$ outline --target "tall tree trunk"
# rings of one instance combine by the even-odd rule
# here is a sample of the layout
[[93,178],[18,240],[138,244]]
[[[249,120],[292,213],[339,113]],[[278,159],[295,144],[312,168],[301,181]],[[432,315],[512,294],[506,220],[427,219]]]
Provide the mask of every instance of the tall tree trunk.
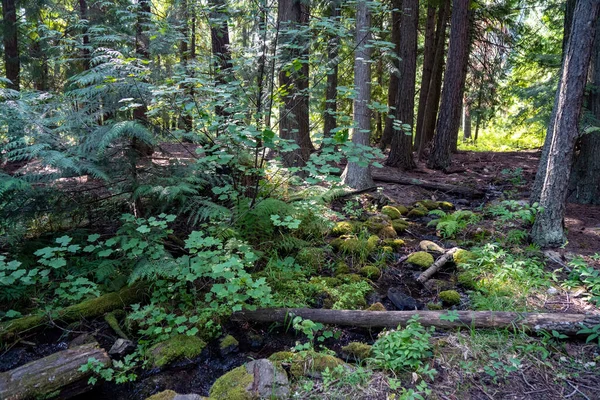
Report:
[[453,3],[450,38],[447,66],[442,93],[441,108],[436,127],[436,134],[434,138],[433,147],[428,159],[427,166],[433,169],[445,169],[451,164],[450,155],[452,140],[456,140],[459,128],[461,107],[464,89],[468,58],[469,42],[469,0],[454,0]]
[[90,23],[88,9],[87,0],[79,0],[79,5],[80,19],[88,21],[88,25],[82,28],[82,47],[81,51],[82,61],[82,68],[85,72],[90,69],[90,60],[91,56],[89,47],[90,45],[90,39],[87,33],[89,24]]
[[[222,85],[226,84],[231,73],[232,69],[229,30],[227,16],[225,13],[226,4],[225,0],[211,0],[210,24],[211,38],[211,45],[214,62],[213,63],[217,85]],[[215,113],[219,116],[226,116],[230,114],[225,111],[225,106],[219,102],[215,107]]]
[[463,139],[465,142],[470,140],[471,138],[471,110],[470,105],[466,97],[463,101]]
[[414,148],[418,150],[421,141],[423,128],[423,122],[428,93],[431,81],[433,66],[433,62],[435,54],[435,19],[436,9],[430,0],[427,7],[427,14],[425,30],[425,36],[423,62],[422,77],[420,88],[416,126]]
[[[594,131],[589,133],[584,133],[577,142],[578,153],[575,159],[570,180],[568,201],[583,204],[593,204],[600,205],[600,132]],[[586,103],[586,107],[589,112],[588,116],[592,125],[596,127],[600,126],[600,23],[597,23],[593,50],[591,58],[588,79],[588,84],[592,89],[587,92]]]
[[[298,33],[302,28],[308,26],[308,9],[302,0],[280,0],[278,4],[278,16],[280,24],[280,33],[283,67],[279,74],[279,84],[286,92],[280,112],[279,133],[282,139],[292,140],[299,148],[282,154],[283,164],[288,167],[297,166],[304,166],[314,148],[311,141],[309,129],[308,62],[308,40],[303,32]],[[296,68],[292,63],[301,62],[300,68]]]
[[434,135],[435,127],[439,105],[445,59],[445,52],[446,34],[448,18],[450,14],[450,0],[445,1],[439,12],[437,24],[435,46],[435,52],[432,70],[431,81],[429,86],[423,119],[423,125],[418,153],[421,159],[427,147],[428,147]]
[[598,13],[600,6],[599,0],[579,0],[575,7],[571,31],[563,64],[563,70],[555,104],[554,121],[550,125],[554,131],[546,133],[552,136],[549,145],[547,163],[538,168],[545,168],[539,203],[543,209],[538,214],[531,233],[534,242],[541,246],[561,246],[566,240],[563,227],[566,199],[570,176],[575,142],[578,136],[579,119],[596,28]]
[[394,117],[398,111],[395,107],[397,106],[397,98],[400,72],[399,71],[399,62],[401,47],[401,16],[402,0],[392,0],[392,4],[393,10],[391,14],[392,21],[391,32],[391,41],[395,47],[395,57],[392,61],[392,70],[390,74],[388,93],[388,112],[385,121],[385,125],[380,144],[381,148],[384,149],[391,144],[394,133],[393,123],[395,119]]
[[[352,137],[352,142],[357,145],[369,146],[370,133],[371,127],[371,113],[369,108],[371,84],[371,70],[370,61],[372,52],[370,43],[371,35],[370,31],[371,21],[371,16],[367,0],[359,0],[357,4],[356,27],[356,44],[354,68],[354,85],[356,93],[353,105],[354,122],[354,126]],[[351,187],[360,190],[375,186],[368,166],[362,166],[355,162],[348,162],[348,163],[342,175],[342,182]]]
[[390,166],[400,167],[406,170],[414,169],[415,165],[413,158],[412,132],[414,131],[414,105],[416,74],[417,46],[417,32],[419,17],[419,0],[403,0],[401,22],[400,61],[400,74],[398,90],[395,103],[396,119],[402,123],[410,126],[410,131],[400,130],[394,130],[390,154],[386,164]]
[[[180,4],[181,18],[181,31],[182,39],[180,42],[180,61],[184,69],[187,70],[188,62],[190,59],[190,40],[189,7],[188,0],[181,0]],[[193,127],[193,118],[191,114],[185,111],[180,120],[182,127],[185,132],[190,132]],[[189,84],[184,83],[180,84],[180,88],[184,90],[187,96],[191,98],[193,97],[193,86]],[[184,141],[189,141],[189,138],[184,137]]]
[[[328,67],[331,68],[327,72],[327,81],[325,105],[324,118],[324,137],[332,137],[332,131],[337,127],[336,117],[337,115],[337,93],[339,65],[338,57],[339,55],[339,47],[340,43],[338,35],[334,34],[328,36],[327,50],[328,54]],[[341,14],[341,0],[330,0],[328,15],[334,24],[337,24]]]
[[20,90],[20,58],[18,44],[18,32],[16,6],[16,0],[2,0],[3,20],[3,32],[4,58],[6,78],[12,82],[7,87],[14,90]]
[[571,29],[576,0],[567,0],[565,7],[565,11],[563,29],[563,39],[561,69],[559,81],[554,101],[553,111],[549,123],[543,146],[539,164],[535,179],[531,189],[530,202],[531,204],[539,202],[546,172],[546,166],[548,162],[549,151],[551,146],[552,137],[551,135],[554,130],[554,124],[558,107],[559,96],[558,95],[563,79],[565,57],[567,52],[568,41],[571,33]]

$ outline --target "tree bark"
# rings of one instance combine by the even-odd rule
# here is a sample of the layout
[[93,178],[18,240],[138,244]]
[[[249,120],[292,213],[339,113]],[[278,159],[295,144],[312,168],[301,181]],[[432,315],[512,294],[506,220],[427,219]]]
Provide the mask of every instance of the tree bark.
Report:
[[94,358],[101,364],[105,366],[110,365],[110,359],[105,351],[99,347],[98,343],[94,342],[58,352],[46,357],[36,360],[14,369],[0,374],[0,398],[7,400],[54,398],[66,399],[86,392],[92,389],[92,386],[87,384],[87,379],[92,375],[92,371],[80,372],[80,367],[86,364],[90,358]]
[[[283,164],[288,167],[304,166],[314,148],[310,138],[309,125],[309,102],[308,87],[309,83],[308,56],[309,47],[308,40],[303,32],[297,33],[308,25],[308,9],[302,0],[280,0],[278,4],[278,14],[280,30],[279,34],[282,52],[281,60],[283,67],[279,74],[279,83],[286,93],[283,99],[283,104],[280,110],[279,133],[281,138],[293,141],[299,148],[282,154]],[[299,68],[292,64],[298,62],[302,63]]]
[[3,34],[4,56],[5,70],[6,78],[12,82],[6,86],[10,89],[20,91],[20,58],[18,44],[18,31],[16,1],[14,0],[2,0],[3,22]]
[[433,147],[428,159],[427,166],[433,169],[445,169],[449,167],[451,162],[451,156],[452,140],[456,140],[460,123],[460,114],[465,82],[468,61],[469,39],[469,19],[470,9],[469,0],[453,0],[450,40],[447,65],[442,93],[441,108],[436,127],[436,133],[433,143]]
[[[337,116],[337,89],[338,83],[339,61],[338,62],[340,40],[338,35],[333,34],[328,37],[327,49],[328,55],[328,65],[330,69],[327,73],[327,81],[324,116],[324,137],[330,137],[334,134],[332,132],[337,126],[336,118]],[[341,16],[340,4],[341,0],[330,0],[329,5],[328,16],[335,25]]]
[[469,141],[471,138],[471,112],[470,105],[466,97],[463,101],[463,141]]
[[[600,205],[600,156],[600,132],[595,131],[588,133],[584,133],[578,141],[576,148],[578,152],[576,156],[570,181],[568,201],[583,204],[593,204]],[[600,24],[597,23],[593,51],[590,64],[588,80],[588,84],[592,89],[588,91],[586,98],[586,107],[589,112],[587,116],[591,126],[600,127]]]
[[419,147],[422,136],[425,108],[427,101],[427,97],[431,81],[433,66],[433,61],[435,54],[435,23],[436,7],[429,1],[427,8],[427,14],[425,30],[424,52],[423,59],[422,79],[421,81],[418,106],[415,136],[414,148],[416,151]]
[[584,327],[592,327],[600,323],[600,316],[583,314],[541,313],[500,312],[492,311],[456,311],[459,319],[451,320],[439,318],[447,315],[447,311],[376,311],[293,308],[276,308],[272,309],[260,309],[253,311],[242,311],[233,313],[231,320],[236,321],[269,322],[285,322],[293,315],[316,322],[327,324],[370,328],[375,327],[395,328],[399,326],[406,326],[408,320],[418,314],[421,325],[445,329],[466,328],[480,328],[513,329],[537,332],[544,330],[549,331],[555,330],[566,335],[575,335]]
[[399,130],[393,129],[390,155],[386,163],[388,166],[399,167],[405,170],[410,170],[416,167],[412,154],[413,146],[412,142],[414,127],[414,104],[416,77],[417,45],[417,32],[419,17],[419,0],[403,0],[402,7],[401,22],[400,59],[399,66],[400,74],[395,104],[396,119],[403,124],[409,124],[410,131]]
[[553,114],[554,118],[547,133],[550,137],[547,162],[538,166],[546,171],[542,175],[538,174],[535,180],[543,178],[542,183],[537,183],[541,188],[539,203],[543,210],[538,213],[532,231],[532,237],[535,243],[541,246],[561,246],[566,239],[563,228],[563,222],[569,181],[573,159],[574,147],[578,134],[579,119],[596,28],[597,19],[600,3],[596,0],[579,0],[575,9],[570,36],[563,64],[563,70]]
[[391,143],[394,132],[393,126],[394,116],[397,112],[397,97],[399,86],[399,62],[401,47],[401,36],[402,0],[392,0],[391,27],[391,41],[394,45],[394,52],[395,57],[392,61],[392,69],[390,76],[388,90],[388,112],[385,121],[385,125],[381,140],[380,148],[384,149]]
[[[371,68],[370,64],[371,56],[370,38],[371,15],[368,7],[367,0],[359,0],[357,5],[356,28],[356,44],[354,70],[354,85],[356,89],[356,93],[353,106],[354,127],[352,137],[353,144],[360,146],[369,146],[370,133],[371,129],[371,113],[369,108],[371,84]],[[349,162],[346,167],[342,175],[342,182],[347,185],[355,189],[365,189],[374,186],[370,171],[369,166],[362,166],[355,162]]]
[[435,127],[439,105],[442,83],[442,79],[445,61],[445,53],[446,33],[447,23],[450,12],[450,0],[445,0],[444,5],[440,9],[437,24],[435,46],[435,53],[433,62],[432,73],[423,118],[423,125],[418,153],[420,159],[424,156],[425,150],[429,145],[434,136]]

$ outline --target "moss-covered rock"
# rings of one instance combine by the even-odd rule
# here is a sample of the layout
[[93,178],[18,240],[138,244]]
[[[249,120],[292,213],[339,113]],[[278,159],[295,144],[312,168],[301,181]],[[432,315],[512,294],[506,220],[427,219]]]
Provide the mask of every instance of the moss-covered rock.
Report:
[[175,391],[169,390],[165,390],[163,391],[155,394],[145,399],[148,400],[173,400],[177,394]]
[[331,231],[332,235],[337,236],[345,235],[350,234],[353,232],[354,228],[353,224],[347,221],[340,221],[342,222],[337,222],[334,226]]
[[361,275],[367,278],[372,279],[378,279],[381,275],[381,270],[377,267],[373,265],[369,265],[362,267],[359,272],[360,274]]
[[380,238],[376,235],[371,235],[367,240],[367,245],[366,243],[367,251],[370,253],[376,250],[378,243],[379,245]]
[[438,208],[444,210],[452,210],[455,208],[453,204],[451,202],[445,201],[438,201],[437,204]]
[[383,227],[378,233],[378,237],[382,239],[390,238],[394,238],[397,237],[397,233],[393,226],[388,225],[388,226]]
[[459,266],[466,264],[476,258],[475,254],[469,251],[461,249],[458,249],[453,255],[453,260],[456,265]]
[[365,220],[364,227],[370,232],[375,234],[385,227],[390,225],[390,220],[388,216],[382,215],[377,215],[369,217],[366,222]]
[[204,341],[195,336],[177,335],[167,340],[159,343],[150,349],[149,356],[151,363],[154,367],[161,367],[176,361],[186,358],[190,359],[198,356],[202,351],[206,345]]
[[365,310],[368,311],[387,311],[387,310],[383,304],[379,302],[377,302],[372,304]]
[[457,291],[453,290],[447,290],[439,293],[439,297],[442,302],[447,305],[451,306],[460,304],[460,295]]
[[209,394],[209,398],[212,400],[253,400],[259,398],[246,389],[251,386],[254,381],[254,376],[248,372],[245,365],[243,365],[232,370],[217,379],[211,388]]
[[347,263],[343,260],[339,260],[335,263],[334,270],[334,274],[337,276],[342,274],[346,274],[350,272],[350,268]]
[[439,208],[438,202],[431,200],[426,199],[424,200],[417,201],[415,205],[417,206],[421,206],[425,208],[429,211],[434,210]]
[[296,256],[296,260],[300,265],[310,267],[316,269],[322,267],[325,263],[327,254],[326,249],[319,247],[309,247],[300,250]]
[[420,207],[416,207],[409,211],[410,212],[406,215],[409,217],[418,218],[426,216],[428,214],[428,210],[426,208]]
[[227,335],[220,341],[219,346],[220,352],[224,355],[237,351],[239,346],[239,342],[236,338],[231,335]]
[[381,213],[387,216],[391,219],[397,219],[401,217],[401,212],[395,207],[387,205],[382,208]]
[[435,253],[442,254],[445,252],[444,248],[443,248],[434,242],[426,240],[424,240],[419,243],[419,247],[422,251],[431,252]]
[[409,210],[406,206],[399,204],[393,204],[393,207],[397,209],[402,215],[406,215],[409,211]]
[[346,354],[347,356],[352,358],[358,361],[367,359],[371,356],[372,346],[364,343],[358,342],[352,342],[347,345],[341,348],[342,352]]
[[443,308],[442,304],[433,302],[429,302],[428,304],[427,302],[427,309],[433,311],[442,310]]
[[394,251],[393,247],[389,246],[382,246],[381,249],[381,253],[384,255],[391,255],[395,252]]
[[400,239],[384,239],[383,242],[384,245],[387,246],[391,247],[393,250],[397,250],[401,249],[404,245],[405,244],[404,240]]
[[434,259],[432,255],[424,251],[421,251],[410,254],[406,261],[409,263],[416,265],[424,269],[428,268],[434,263]]
[[400,219],[399,219],[392,220],[392,226],[397,233],[403,232],[407,230],[409,226],[409,224],[407,221]]

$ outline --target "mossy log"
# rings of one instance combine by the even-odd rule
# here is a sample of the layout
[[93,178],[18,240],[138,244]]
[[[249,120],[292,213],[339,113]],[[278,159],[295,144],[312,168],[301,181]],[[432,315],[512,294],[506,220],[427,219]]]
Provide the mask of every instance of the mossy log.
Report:
[[417,281],[421,283],[425,283],[429,279],[443,266],[450,260],[452,259],[455,252],[459,250],[459,248],[455,247],[447,251],[434,262],[429,268],[419,275]]
[[81,319],[94,318],[101,316],[106,313],[143,300],[145,292],[143,284],[138,284],[123,289],[118,292],[109,293],[102,296],[73,305],[57,311],[52,315],[32,315],[10,321],[0,324],[0,345],[5,341],[14,339],[20,334],[33,332],[47,324],[51,319],[57,322],[70,323]]
[[427,189],[460,195],[472,198],[479,198],[483,197],[485,193],[477,189],[467,188],[469,187],[448,184],[426,181],[420,179],[398,176],[396,175],[392,177],[386,174],[381,174],[374,170],[372,172],[374,182],[394,183],[404,185],[418,186]]
[[600,315],[548,313],[528,313],[485,311],[456,311],[457,318],[451,321],[443,317],[448,317],[448,311],[385,311],[341,310],[297,308],[275,308],[273,309],[260,309],[253,311],[242,311],[234,313],[230,319],[237,321],[266,322],[284,322],[294,315],[316,322],[325,324],[362,327],[379,327],[394,328],[400,325],[405,326],[408,320],[416,315],[420,316],[418,321],[424,326],[431,326],[444,329],[467,328],[484,329],[488,328],[501,329],[515,329],[533,332],[544,330],[549,331],[553,330],[566,335],[575,336],[580,329],[600,324]]
[[109,365],[110,359],[104,350],[100,348],[97,343],[89,343],[52,354],[44,358],[36,360],[17,368],[0,374],[0,399],[7,400],[36,399],[44,399],[57,397],[63,399],[72,397],[90,390],[91,386],[87,384],[87,379],[91,376],[91,372],[80,372],[80,367],[88,362],[88,358],[94,358],[104,365]]

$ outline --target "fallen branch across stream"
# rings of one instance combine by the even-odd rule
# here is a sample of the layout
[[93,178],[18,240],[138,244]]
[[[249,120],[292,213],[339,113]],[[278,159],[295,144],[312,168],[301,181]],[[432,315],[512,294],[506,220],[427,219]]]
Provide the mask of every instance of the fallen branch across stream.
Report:
[[417,282],[424,283],[428,280],[443,266],[450,260],[453,258],[454,253],[459,250],[458,246],[448,250],[433,263],[429,268],[419,275]]
[[487,328],[504,329],[513,329],[535,332],[543,330],[550,331],[554,330],[563,334],[573,336],[584,327],[590,327],[600,324],[600,315],[548,313],[528,313],[485,311],[452,311],[450,315],[449,311],[384,311],[340,310],[297,308],[276,308],[272,309],[260,309],[253,311],[240,311],[233,314],[231,318],[234,321],[263,322],[284,322],[293,315],[316,322],[325,324],[360,327],[381,327],[394,328],[400,325],[405,326],[408,320],[416,315],[420,317],[419,322],[424,326],[431,326],[444,329],[467,328],[483,329]]
[[474,189],[463,186],[426,181],[420,179],[397,176],[392,177],[378,173],[374,169],[371,174],[375,182],[394,183],[404,185],[418,186],[425,189],[442,191],[442,192],[465,196],[471,198],[479,198],[483,197],[485,193],[477,189]]

